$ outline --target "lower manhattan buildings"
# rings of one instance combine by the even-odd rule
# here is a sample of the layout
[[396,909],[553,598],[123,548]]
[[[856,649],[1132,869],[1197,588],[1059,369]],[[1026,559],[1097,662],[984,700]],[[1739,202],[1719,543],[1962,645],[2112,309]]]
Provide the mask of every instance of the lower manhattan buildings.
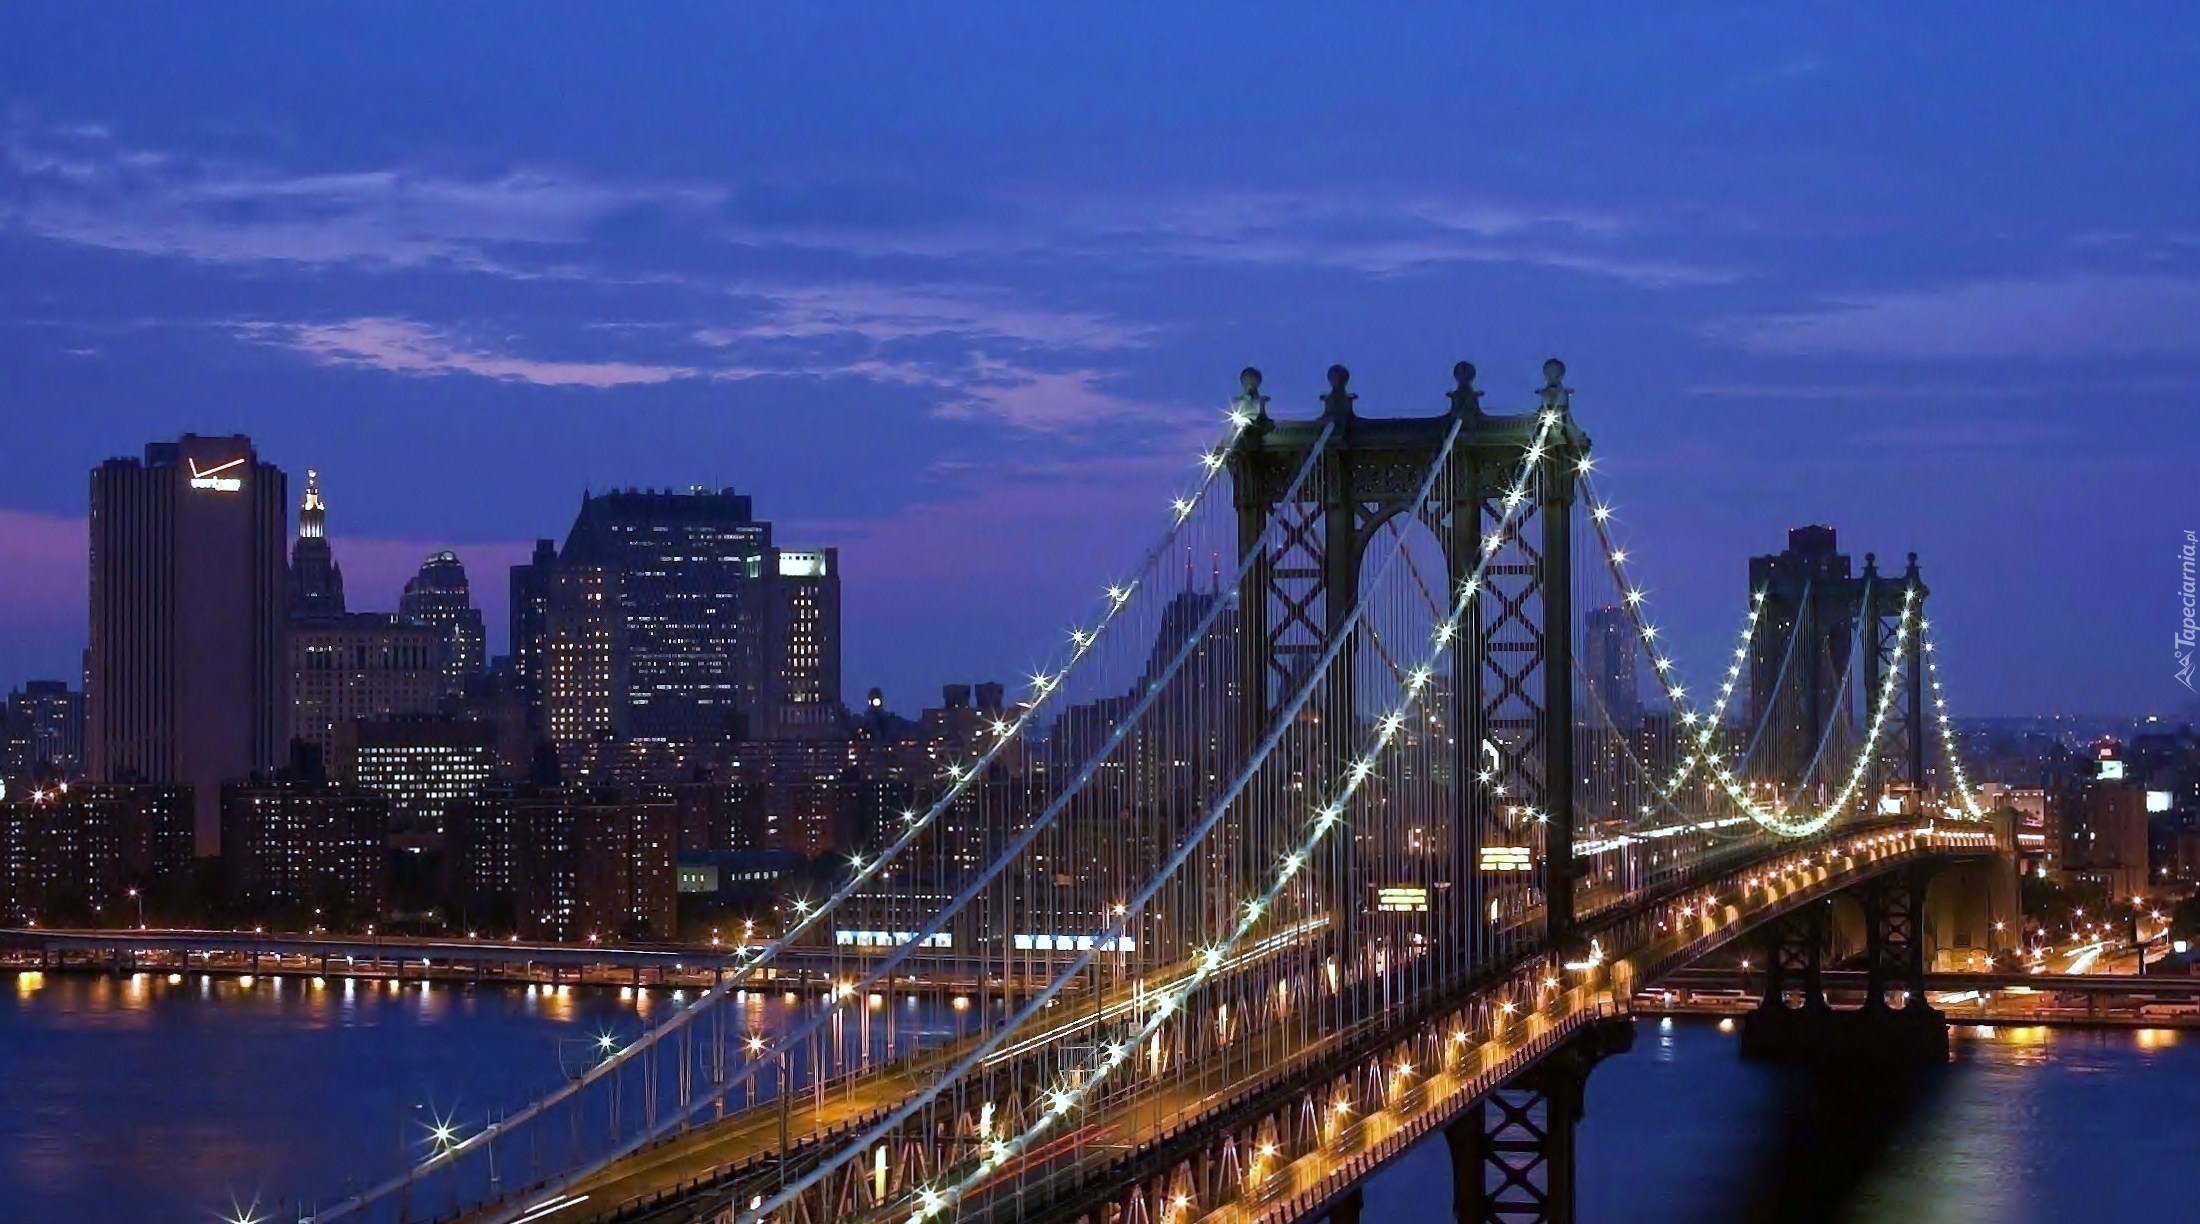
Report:
[[[683,853],[719,856],[744,881],[743,854],[820,861],[867,844],[932,783],[940,728],[891,718],[877,704],[859,721],[842,705],[840,556],[834,548],[783,548],[748,496],[724,487],[587,494],[561,545],[545,539],[511,575],[510,652],[495,658],[459,554],[434,549],[386,610],[370,610],[359,564],[347,575],[328,504],[342,489],[313,468],[294,502],[284,473],[243,436],[189,434],[92,470],[89,635],[83,692],[41,680],[12,695],[0,731],[6,898],[18,918],[107,911],[122,896],[207,920],[310,919],[319,926],[498,915],[502,929],[555,938],[675,933],[676,860]],[[968,686],[955,686],[937,718],[969,711]]]

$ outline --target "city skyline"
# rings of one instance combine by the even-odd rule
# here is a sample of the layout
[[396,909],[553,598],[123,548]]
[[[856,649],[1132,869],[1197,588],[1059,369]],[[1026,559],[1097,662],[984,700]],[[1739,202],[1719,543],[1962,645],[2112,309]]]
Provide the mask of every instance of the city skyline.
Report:
[[593,4],[78,5],[22,0],[0,20],[0,978],[0,1200],[9,1219],[247,1224],[1096,1224],[1480,1222],[2177,1219],[2200,1201],[2200,720],[2191,467],[2200,460],[2200,15],[2166,6],[1507,7]]
[[[1527,404],[1542,357],[1567,359],[1614,499],[1640,536],[1673,542],[1642,558],[1687,660],[1711,660],[1746,598],[1739,559],[1774,549],[1790,526],[1830,523],[1852,552],[1918,553],[1962,644],[1946,663],[1982,713],[2172,711],[2192,698],[2172,677],[2182,476],[2195,440],[2197,257],[2183,212],[2200,160],[2159,136],[2195,119],[2171,46],[2122,13],[1997,26],[1926,23],[1885,39],[1868,18],[1592,22],[1551,65],[1485,58],[1478,48],[1546,45],[1540,22],[1497,17],[1439,25],[1205,11],[1152,26],[1016,14],[882,15],[855,41],[819,15],[692,16],[692,39],[654,38],[646,61],[617,21],[439,25],[392,14],[228,21],[52,9],[19,15],[0,168],[0,359],[12,372],[4,436],[18,473],[0,503],[0,675],[74,677],[83,635],[83,472],[154,437],[242,431],[291,472],[316,467],[347,528],[337,546],[358,606],[386,608],[421,558],[448,546],[464,559],[501,650],[501,575],[590,488],[731,486],[755,497],[792,537],[840,549],[847,574],[847,687],[915,706],[947,680],[1013,676],[1042,661],[1124,567],[1215,438],[1240,365],[1264,367],[1279,416],[1312,416],[1327,362],[1349,363],[1369,415],[1438,412],[1452,360],[1477,361],[1493,408]],[[493,91],[421,71],[427,48],[477,63]],[[2115,79],[2116,91],[2035,90],[2046,79]],[[1211,159],[1153,157],[1192,139]]]

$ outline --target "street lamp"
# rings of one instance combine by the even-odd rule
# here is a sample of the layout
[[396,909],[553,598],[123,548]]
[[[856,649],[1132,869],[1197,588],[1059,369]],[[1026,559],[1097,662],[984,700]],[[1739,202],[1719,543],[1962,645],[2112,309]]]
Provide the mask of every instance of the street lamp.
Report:
[[146,929],[146,924],[144,912],[144,901],[140,890],[134,886],[127,890],[127,895],[136,902],[138,918],[138,926],[140,930]]

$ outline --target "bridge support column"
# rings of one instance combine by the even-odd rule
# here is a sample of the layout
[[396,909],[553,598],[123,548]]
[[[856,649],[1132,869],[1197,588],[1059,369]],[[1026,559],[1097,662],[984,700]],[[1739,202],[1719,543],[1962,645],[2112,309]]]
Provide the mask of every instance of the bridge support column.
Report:
[[1364,1192],[1361,1186],[1354,1185],[1329,1206],[1327,1213],[1328,1224],[1361,1224],[1364,1207]]
[[[1931,867],[1917,864],[1860,884],[1851,894],[1863,910],[1867,990],[1861,1007],[1852,1011],[1828,1008],[1817,985],[1816,962],[1824,942],[1825,922],[1822,908],[1801,938],[1814,940],[1807,958],[1790,945],[1796,925],[1810,910],[1779,920],[1768,935],[1767,990],[1761,1005],[1742,1022],[1741,1049],[1745,1057],[1841,1065],[1946,1061],[1950,1047],[1946,1017],[1925,1000],[1926,950],[1924,932],[1925,901]],[[1785,1007],[1783,994],[1799,967],[1804,976],[1805,1005],[1799,1009]],[[1890,1007],[1887,994],[1896,988],[1906,992],[1903,1007]]]
[[1582,1116],[1586,1082],[1598,1061],[1632,1047],[1632,1021],[1617,1018],[1595,1024],[1541,1061],[1511,1078],[1449,1125],[1445,1134],[1452,1158],[1455,1220],[1460,1224],[1571,1224],[1575,1217],[1575,1129]]

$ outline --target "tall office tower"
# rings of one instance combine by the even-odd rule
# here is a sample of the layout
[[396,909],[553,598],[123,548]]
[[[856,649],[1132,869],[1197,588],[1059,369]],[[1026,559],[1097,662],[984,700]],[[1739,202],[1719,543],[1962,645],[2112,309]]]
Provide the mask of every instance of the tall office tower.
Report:
[[453,695],[462,693],[471,681],[482,674],[486,665],[486,643],[484,622],[479,610],[472,604],[467,573],[456,554],[445,549],[429,556],[414,577],[408,580],[400,598],[399,615],[403,620],[439,628],[448,643],[444,667],[444,692]]
[[290,578],[289,612],[292,617],[341,615],[345,610],[342,574],[334,559],[326,532],[325,509],[318,487],[316,470],[308,468],[306,489],[299,509],[297,534],[292,547]]
[[83,776],[84,769],[86,717],[84,694],[57,680],[32,680],[8,695],[4,720],[8,742],[0,748],[0,779],[29,781],[35,778],[68,780]]
[[541,664],[543,680],[541,708],[545,734],[553,743],[568,747],[587,744],[611,736],[618,704],[614,690],[615,638],[623,640],[623,622],[612,615],[606,599],[614,578],[602,567],[578,565],[554,570],[548,576]]
[[196,848],[202,856],[220,851],[221,783],[281,761],[287,712],[284,655],[286,479],[281,469],[259,460],[246,436],[206,437],[186,434],[180,441],[150,444],[142,460],[117,457],[92,470],[90,478],[90,644],[87,674],[89,776],[98,781],[182,782],[194,786]]
[[760,738],[824,738],[842,734],[840,651],[840,581],[837,548],[811,551],[774,550],[774,563],[768,571],[768,624],[763,647],[768,652],[763,725],[757,729]]
[[1825,739],[1853,732],[1854,694],[1861,690],[1862,677],[1843,685],[1863,604],[1863,583],[1851,575],[1851,559],[1838,551],[1833,527],[1807,526],[1790,530],[1788,548],[1780,554],[1755,557],[1750,562],[1750,591],[1764,594],[1762,612],[1749,648],[1750,734],[1758,747],[1745,772],[1787,787],[1827,778],[1806,779]]
[[538,718],[544,683],[547,614],[550,583],[558,562],[555,543],[550,539],[537,539],[530,561],[510,568],[509,630],[513,667],[521,696]]
[[1614,725],[1623,729],[1632,728],[1640,718],[1639,673],[1636,636],[1631,617],[1623,607],[1608,604],[1589,611],[1582,671],[1593,686],[1593,696]]
[[749,498],[730,491],[699,489],[684,493],[632,490],[587,497],[547,579],[541,552],[522,581],[543,590],[540,666],[544,726],[569,763],[601,773],[603,745],[615,747],[613,766],[683,775],[709,747],[743,739],[823,733],[837,719],[839,664],[837,555],[829,551],[781,552],[772,548],[770,524],[754,519]]

